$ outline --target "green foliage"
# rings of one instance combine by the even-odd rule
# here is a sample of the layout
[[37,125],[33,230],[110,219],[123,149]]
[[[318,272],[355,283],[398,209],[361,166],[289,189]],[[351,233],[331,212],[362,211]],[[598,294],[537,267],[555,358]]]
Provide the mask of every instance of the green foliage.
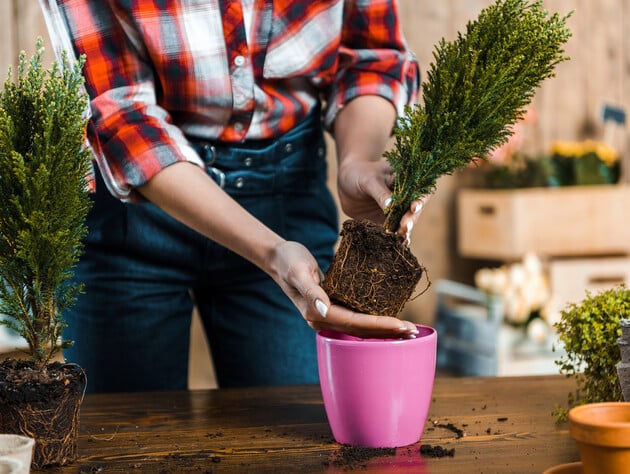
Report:
[[423,86],[423,105],[419,104],[407,108],[394,130],[395,142],[393,149],[384,154],[395,170],[393,202],[388,211],[386,228],[393,231],[399,227],[400,219],[414,200],[433,192],[438,178],[467,165],[475,158],[485,158],[489,151],[503,144],[511,134],[511,126],[522,117],[537,88],[544,79],[553,76],[554,66],[567,59],[561,46],[572,36],[566,25],[567,16],[551,15],[544,9],[541,0],[528,4],[526,0],[500,0],[481,11],[477,20],[468,23],[465,34],[459,33],[455,41],[448,42],[442,39],[435,48],[434,57]]
[[15,82],[11,67],[0,95],[0,306],[1,322],[24,337],[28,343],[30,356],[41,369],[62,348],[59,344],[61,332],[65,326],[61,312],[73,304],[81,287],[70,282],[74,267],[82,250],[82,239],[86,233],[85,218],[90,204],[87,185],[91,155],[85,144],[86,121],[83,116],[88,100],[82,88],[83,80],[81,73],[83,58],[70,67],[65,56],[48,71],[42,65],[43,47],[41,37],[37,43],[37,53],[28,62],[24,52],[20,55]]
[[[607,401],[624,401],[615,365],[621,360],[617,340],[621,335],[620,320],[630,318],[630,289],[621,284],[620,286],[593,295],[587,291],[586,297],[581,303],[568,305],[562,312],[561,320],[555,325],[561,342],[566,352],[557,362],[561,373],[576,379],[577,387],[576,393],[570,393],[568,397],[569,408],[582,404]],[[557,406],[555,414],[559,420],[566,419],[569,410]]]

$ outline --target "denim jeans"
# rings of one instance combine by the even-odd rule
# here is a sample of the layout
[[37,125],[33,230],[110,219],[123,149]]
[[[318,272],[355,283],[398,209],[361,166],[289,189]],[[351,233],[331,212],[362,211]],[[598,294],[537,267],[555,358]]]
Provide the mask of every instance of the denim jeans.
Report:
[[[110,196],[102,181],[97,181],[94,204],[88,216],[89,233],[85,241],[85,252],[75,270],[75,279],[85,285],[77,303],[64,315],[68,325],[63,337],[76,342],[64,352],[67,359],[84,367],[88,377],[88,392],[186,389],[192,306],[197,305],[209,343],[218,382],[220,387],[318,383],[314,332],[274,281],[251,263],[178,222],[150,203],[124,203]],[[326,183],[325,145],[319,120],[311,118],[278,140],[223,147],[201,142],[193,143],[206,163],[207,172],[248,211],[284,238],[300,242],[313,253],[323,272],[329,266],[338,234],[337,210]]]

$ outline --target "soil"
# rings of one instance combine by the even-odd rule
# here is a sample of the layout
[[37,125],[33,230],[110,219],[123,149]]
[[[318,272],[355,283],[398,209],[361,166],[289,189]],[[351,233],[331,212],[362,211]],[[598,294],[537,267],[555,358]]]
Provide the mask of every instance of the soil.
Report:
[[48,400],[52,397],[56,398],[70,390],[73,391],[82,392],[85,385],[85,374],[79,366],[55,362],[48,364],[44,370],[37,370],[32,363],[26,360],[8,359],[0,363],[0,405],[8,403],[23,403],[42,402]]
[[334,453],[328,464],[348,470],[358,469],[360,468],[364,469],[367,468],[367,462],[373,458],[385,456],[396,456],[396,448],[372,448],[346,445],[342,445],[339,450]]
[[399,317],[405,304],[411,297],[425,270],[408,248],[400,235],[388,232],[381,226],[368,221],[350,219],[343,223],[340,242],[332,263],[325,276],[322,286],[333,302],[358,312],[377,315]]
[[454,457],[455,453],[455,448],[448,449],[438,445],[433,446],[428,444],[426,445],[421,445],[420,452],[421,456],[433,458]]
[[0,432],[21,434],[36,439],[32,465],[34,469],[52,465],[65,465],[77,459],[77,449],[79,409],[85,387],[86,379],[83,369],[77,365],[55,362],[48,365],[42,370],[37,370],[29,361],[23,360],[8,359],[0,363]]

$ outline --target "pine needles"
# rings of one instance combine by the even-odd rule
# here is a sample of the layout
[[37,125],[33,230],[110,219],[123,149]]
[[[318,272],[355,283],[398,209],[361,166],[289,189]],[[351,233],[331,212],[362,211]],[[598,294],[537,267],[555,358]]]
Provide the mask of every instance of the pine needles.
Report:
[[499,0],[481,12],[477,20],[468,23],[465,34],[459,33],[455,41],[449,42],[442,39],[435,48],[434,57],[423,86],[423,103],[408,108],[394,129],[395,142],[393,148],[384,154],[396,172],[391,204],[387,212],[386,229],[393,231],[399,228],[400,220],[414,200],[432,193],[435,189],[437,179],[467,165],[475,158],[485,158],[491,150],[505,143],[511,133],[511,126],[522,117],[537,88],[544,79],[552,77],[555,66],[566,59],[562,46],[572,36],[566,24],[567,16],[551,15],[544,9],[542,0],[528,4],[526,0]]
[[12,80],[11,68],[0,94],[0,322],[22,335],[28,343],[31,357],[41,369],[60,350],[59,341],[64,324],[61,315],[63,310],[73,304],[81,285],[70,284],[72,272],[82,250],[81,240],[86,233],[85,218],[90,205],[86,181],[91,163],[91,154],[85,146],[85,121],[83,114],[88,100],[82,89],[83,79],[81,73],[83,59],[72,67],[56,62],[48,72],[42,66],[43,46],[39,38],[36,53],[28,62],[23,52],[20,56],[16,81]]

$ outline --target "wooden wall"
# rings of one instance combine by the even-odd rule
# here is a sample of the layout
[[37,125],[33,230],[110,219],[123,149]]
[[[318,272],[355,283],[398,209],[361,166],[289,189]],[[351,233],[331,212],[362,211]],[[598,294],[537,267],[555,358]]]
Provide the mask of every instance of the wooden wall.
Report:
[[[572,59],[558,67],[557,76],[544,84],[533,102],[539,121],[528,130],[528,146],[542,151],[553,139],[576,139],[591,134],[597,138],[602,136],[600,109],[605,102],[630,108],[630,95],[628,91],[630,72],[630,35],[624,35],[630,28],[630,0],[546,0],[545,4],[552,11],[575,11],[569,22],[573,35],[565,50]],[[461,177],[454,176],[441,179],[413,235],[413,250],[429,271],[430,280],[436,281],[441,278],[464,280],[468,277],[470,262],[458,258],[454,247],[455,233],[453,222],[453,198]],[[422,69],[426,72],[434,45],[440,38],[453,39],[458,31],[484,7],[490,4],[492,0],[399,0],[404,25],[409,44],[418,56]],[[52,59],[50,46],[37,0],[0,0],[0,73],[3,80],[7,65],[15,64],[19,50],[33,51],[36,37],[42,35],[48,47],[47,58]],[[421,322],[430,322],[433,316],[435,294],[432,289],[408,305],[408,317]],[[627,160],[630,155],[630,141],[626,128],[616,131],[613,142],[623,153]]]

